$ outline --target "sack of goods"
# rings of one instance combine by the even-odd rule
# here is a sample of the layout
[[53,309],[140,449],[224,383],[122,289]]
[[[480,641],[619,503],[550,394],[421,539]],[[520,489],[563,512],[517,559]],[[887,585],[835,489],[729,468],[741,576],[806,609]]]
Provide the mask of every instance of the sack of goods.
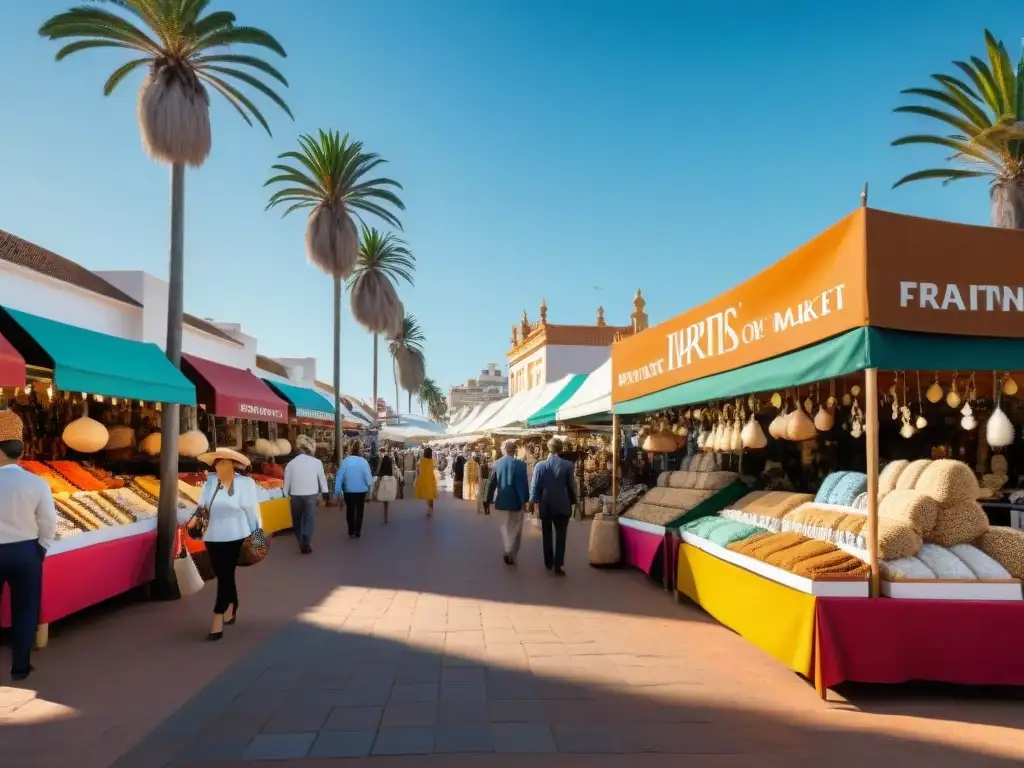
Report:
[[596,567],[618,565],[621,560],[621,552],[618,517],[599,512],[594,518],[591,528],[589,543],[589,564]]

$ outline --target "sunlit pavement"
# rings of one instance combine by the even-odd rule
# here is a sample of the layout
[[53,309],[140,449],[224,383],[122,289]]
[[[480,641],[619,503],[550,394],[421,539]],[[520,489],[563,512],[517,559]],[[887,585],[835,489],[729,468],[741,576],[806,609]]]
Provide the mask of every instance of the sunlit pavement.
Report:
[[[213,588],[174,604],[129,603],[56,625],[28,688],[0,688],[0,765],[150,768],[166,765],[224,765],[266,764],[412,766],[668,766],[693,765],[1019,766],[1024,759],[1024,702],[1021,696],[986,694],[969,697],[912,688],[853,688],[823,704],[806,683],[689,605],[679,605],[635,571],[590,569],[586,564],[587,525],[572,524],[566,578],[558,580],[542,568],[538,531],[528,524],[519,565],[511,569],[502,562],[497,516],[477,515],[471,504],[446,497],[429,520],[422,505],[401,501],[384,527],[378,505],[369,505],[362,539],[348,539],[338,509],[320,509],[313,555],[303,557],[289,536],[276,537],[266,563],[240,572],[240,618],[221,643],[204,642]],[[5,677],[10,657],[0,659]]]

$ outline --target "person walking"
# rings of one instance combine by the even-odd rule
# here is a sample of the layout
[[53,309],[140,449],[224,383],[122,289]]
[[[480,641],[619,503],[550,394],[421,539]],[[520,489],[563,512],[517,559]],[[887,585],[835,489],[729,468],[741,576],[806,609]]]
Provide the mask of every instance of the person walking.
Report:
[[348,532],[350,538],[360,538],[363,519],[366,496],[373,484],[373,476],[368,463],[362,455],[362,446],[359,440],[353,440],[350,444],[348,453],[339,468],[335,484],[334,494],[336,497],[343,496],[346,509]]
[[563,569],[568,525],[577,497],[573,464],[559,456],[563,449],[563,442],[557,436],[548,442],[549,457],[538,463],[534,470],[530,495],[530,505],[539,505],[545,567],[559,576],[566,575]]
[[462,499],[477,502],[480,488],[480,466],[478,460],[478,454],[474,453],[466,462],[463,470],[464,478]]
[[393,461],[390,455],[386,454],[380,458],[377,474],[375,493],[375,499],[383,504],[383,511],[384,523],[388,524],[389,503],[396,501],[398,483],[394,473]]
[[504,455],[490,469],[490,473],[485,493],[486,505],[494,504],[496,510],[505,512],[505,518],[500,526],[504,550],[504,562],[509,565],[514,565],[520,547],[523,527],[524,508],[529,499],[529,491],[527,479],[527,468],[525,462],[515,457],[517,446],[516,441],[509,439],[503,445]]
[[433,517],[434,503],[438,495],[438,489],[434,463],[432,455],[432,450],[429,446],[424,448],[422,457],[420,458],[416,477],[414,484],[414,490],[415,498],[427,501],[427,517]]
[[461,450],[454,460],[452,466],[453,488],[453,496],[456,498],[463,498],[463,488],[464,474],[466,459]]
[[11,680],[18,682],[26,680],[34,669],[31,664],[31,652],[39,620],[44,559],[56,536],[57,517],[51,490],[46,481],[17,465],[24,451],[24,426],[20,417],[12,410],[0,410],[0,598],[3,594],[5,583],[9,588],[11,615],[10,643],[12,654]]
[[485,515],[490,515],[490,504],[487,499],[487,491],[490,474],[490,466],[488,458],[485,453],[480,463],[480,491],[478,494],[478,511],[482,510]]
[[189,529],[206,527],[201,535],[206,547],[216,580],[216,596],[211,627],[206,640],[217,641],[223,637],[224,626],[236,624],[239,604],[236,582],[236,569],[245,539],[260,527],[257,486],[253,478],[240,474],[250,466],[250,460],[245,456],[226,447],[197,456],[200,462],[212,466],[214,470],[203,487],[198,501],[199,511],[193,515],[185,514]]
[[312,553],[311,542],[314,530],[316,509],[319,497],[329,499],[329,487],[322,461],[314,457],[315,443],[312,438],[306,435],[299,435],[296,440],[298,455],[287,464],[284,473],[284,493],[289,499],[294,532],[302,554]]

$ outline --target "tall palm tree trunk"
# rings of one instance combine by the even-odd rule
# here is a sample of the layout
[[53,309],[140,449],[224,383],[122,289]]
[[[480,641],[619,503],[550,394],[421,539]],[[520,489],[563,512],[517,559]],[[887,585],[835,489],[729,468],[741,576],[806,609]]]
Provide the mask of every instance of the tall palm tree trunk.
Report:
[[379,334],[373,334],[373,395],[372,406],[373,426],[377,427],[378,409],[378,362],[379,358],[378,347],[378,342]]
[[[160,492],[158,504],[158,534],[154,593],[160,599],[175,599],[179,597],[173,567],[173,544],[176,536],[178,491],[177,481],[178,465],[179,405],[166,403],[163,407],[160,464]],[[180,368],[183,324],[184,220],[185,172],[184,163],[174,163],[171,172],[171,223],[167,335],[166,340],[166,355],[175,368]]]
[[335,436],[336,444],[335,449],[336,459],[339,469],[343,458],[343,431],[341,405],[341,359],[340,355],[341,349],[341,306],[342,282],[340,276],[334,275],[334,294],[333,298],[334,310],[333,378],[335,418]]
[[398,378],[396,361],[393,356],[393,373],[395,385],[396,394],[395,401],[395,405],[396,417],[400,408],[400,398]]

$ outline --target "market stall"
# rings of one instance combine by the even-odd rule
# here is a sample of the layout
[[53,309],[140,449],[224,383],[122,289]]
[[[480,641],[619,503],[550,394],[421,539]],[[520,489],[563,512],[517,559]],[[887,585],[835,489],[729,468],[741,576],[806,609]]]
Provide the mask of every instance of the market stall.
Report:
[[[195,385],[199,405],[197,426],[207,435],[212,447],[229,447],[249,455],[253,462],[253,477],[258,483],[261,496],[261,522],[265,531],[271,534],[291,527],[289,502],[282,494],[283,469],[276,460],[291,454],[291,443],[286,434],[289,421],[289,404],[251,371],[208,360],[195,355],[185,354],[182,358],[182,371]],[[180,491],[196,501],[205,479],[205,472],[183,475],[180,484]],[[189,544],[193,551],[203,549],[202,541]]]
[[[58,536],[44,563],[40,642],[45,645],[47,624],[148,582],[153,578],[158,482],[149,463],[138,460],[137,446],[156,433],[162,403],[195,405],[195,388],[167,359],[159,347],[70,326],[9,308],[0,308],[0,334],[5,341],[0,352],[0,402],[18,413],[25,425],[25,453],[21,466],[45,479],[53,492],[58,515]],[[9,603],[5,600],[0,623],[9,624]],[[188,499],[180,498],[181,507],[189,509]]]
[[[692,516],[675,530],[677,590],[729,627],[825,689],[844,680],[883,682],[916,679],[969,683],[1024,684],[1024,657],[1009,643],[990,643],[983,639],[1023,631],[1024,532],[990,524],[978,501],[1018,480],[1006,467],[1018,461],[1013,447],[1021,413],[1014,374],[1024,356],[1024,267],[1016,256],[1024,246],[1022,233],[914,218],[862,208],[764,272],[709,303],[612,346],[614,417],[644,424],[643,450],[710,461],[736,472],[749,491],[713,514]],[[964,663],[967,635],[984,649],[984,663]],[[685,487],[692,470],[663,472],[666,487]]]

